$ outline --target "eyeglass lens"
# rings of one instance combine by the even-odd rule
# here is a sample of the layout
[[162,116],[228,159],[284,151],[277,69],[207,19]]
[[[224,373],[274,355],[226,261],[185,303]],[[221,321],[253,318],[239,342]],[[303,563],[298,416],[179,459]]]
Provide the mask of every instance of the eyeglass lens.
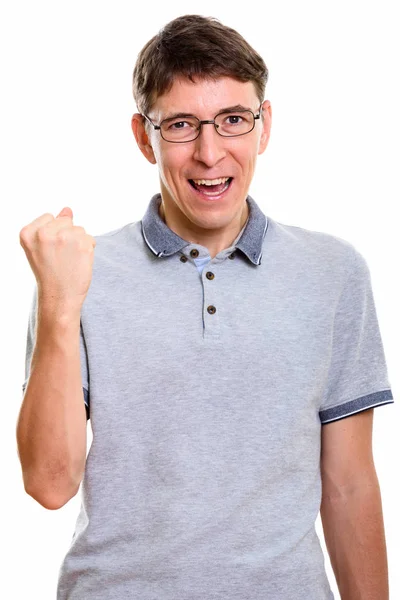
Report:
[[[221,113],[215,117],[215,122],[217,130],[220,135],[228,137],[242,135],[251,131],[254,126],[254,117],[252,111],[242,111],[233,113]],[[163,138],[168,141],[173,141],[177,142],[190,141],[198,137],[200,122],[196,117],[185,117],[184,119],[180,118],[165,119],[161,124],[161,130]]]

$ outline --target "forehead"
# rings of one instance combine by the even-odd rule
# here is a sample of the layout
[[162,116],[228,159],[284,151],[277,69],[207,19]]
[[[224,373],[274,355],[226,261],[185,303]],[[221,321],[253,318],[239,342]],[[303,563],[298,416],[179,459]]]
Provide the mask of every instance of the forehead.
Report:
[[194,83],[186,78],[176,78],[170,90],[157,98],[151,110],[152,116],[160,118],[165,118],[174,113],[183,112],[201,117],[213,116],[220,110],[232,105],[241,104],[255,111],[258,107],[259,103],[253,82],[241,82],[229,77],[221,77],[216,79],[200,79],[196,78]]

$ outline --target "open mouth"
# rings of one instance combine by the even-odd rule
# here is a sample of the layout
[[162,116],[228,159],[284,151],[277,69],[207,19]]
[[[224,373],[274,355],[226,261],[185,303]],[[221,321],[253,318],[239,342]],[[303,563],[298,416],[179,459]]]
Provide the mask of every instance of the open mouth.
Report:
[[[188,180],[193,189],[199,194],[203,197],[207,199],[218,199],[227,192],[231,185],[233,177],[225,178],[220,178],[218,183],[209,184],[211,183],[207,182],[206,184],[205,180],[197,180],[197,183],[192,179]],[[214,180],[208,180],[211,181],[216,181]]]

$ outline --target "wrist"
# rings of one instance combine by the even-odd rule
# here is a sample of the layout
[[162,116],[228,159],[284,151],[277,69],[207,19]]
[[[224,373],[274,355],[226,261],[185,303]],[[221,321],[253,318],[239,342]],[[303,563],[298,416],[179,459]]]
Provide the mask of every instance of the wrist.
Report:
[[82,305],[70,300],[61,300],[53,298],[38,297],[38,321],[43,325],[54,327],[56,326],[64,328],[73,327],[80,323],[80,318]]

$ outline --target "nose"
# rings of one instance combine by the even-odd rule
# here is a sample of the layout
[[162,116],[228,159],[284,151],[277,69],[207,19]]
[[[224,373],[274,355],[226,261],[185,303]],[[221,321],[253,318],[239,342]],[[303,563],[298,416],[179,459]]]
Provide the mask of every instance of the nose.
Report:
[[218,163],[220,160],[226,156],[226,147],[224,143],[224,138],[217,133],[213,124],[202,124],[200,134],[192,143],[194,144],[194,152],[193,156],[195,160],[200,161],[208,167],[211,167]]

